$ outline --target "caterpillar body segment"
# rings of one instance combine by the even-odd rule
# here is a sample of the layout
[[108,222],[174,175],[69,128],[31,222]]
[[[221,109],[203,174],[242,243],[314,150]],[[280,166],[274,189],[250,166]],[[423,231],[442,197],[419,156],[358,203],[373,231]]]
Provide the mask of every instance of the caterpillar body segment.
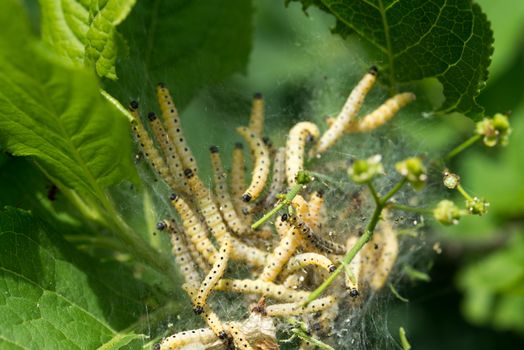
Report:
[[291,227],[291,226],[287,220],[287,213],[286,215],[278,216],[276,220],[275,221],[275,227],[278,234],[281,239],[285,236]]
[[187,245],[188,249],[193,261],[199,269],[203,274],[207,274],[209,272],[211,264],[196,248],[196,247],[186,236]]
[[[225,340],[227,337],[226,329],[219,318],[216,314],[208,305],[203,305],[203,311],[200,316],[205,320],[209,327],[218,338]],[[198,292],[195,288],[187,284],[183,284],[182,287],[186,292],[189,296],[193,303],[194,303]]]
[[136,138],[144,155],[152,167],[162,179],[168,183],[172,187],[176,185],[173,181],[170,171],[160,153],[156,148],[153,141],[145,129],[141,121],[138,109],[138,103],[134,100],[130,105],[129,109],[134,118],[132,122],[132,128]]
[[320,219],[324,208],[324,199],[323,192],[319,191],[315,191],[312,195],[308,203],[309,213],[309,220],[308,224],[313,228],[317,228],[318,229],[321,225]]
[[180,216],[186,234],[188,238],[202,256],[206,259],[208,263],[213,264],[215,263],[215,256],[217,255],[217,251],[211,241],[208,237],[206,228],[192,208],[182,197],[175,194],[172,194],[170,198],[172,206],[174,207]]
[[180,157],[179,157],[173,144],[169,138],[161,122],[157,117],[155,113],[149,113],[148,118],[150,122],[150,126],[156,140],[159,144],[170,172],[178,186],[174,190],[181,190],[187,193],[188,191],[187,184],[183,172],[183,168]]
[[201,279],[196,266],[193,261],[183,236],[176,228],[175,224],[164,221],[164,227],[167,227],[170,234],[170,238],[172,246],[172,252],[175,257],[176,262],[187,284],[194,287],[198,287],[200,283]]
[[297,302],[282,304],[277,304],[271,305],[266,307],[266,312],[268,316],[276,317],[293,316],[314,313],[319,312],[325,310],[333,305],[337,300],[332,296],[328,296],[326,297],[320,298],[311,302],[307,306],[303,306],[303,302]]
[[164,124],[169,138],[173,143],[184,167],[185,168],[190,168],[195,173],[198,171],[196,161],[186,141],[182,128],[178,112],[168,89],[164,84],[158,84],[156,91],[157,98],[162,114]]
[[245,127],[238,127],[236,130],[245,140],[248,144],[252,152],[254,159],[253,173],[251,182],[247,189],[243,192],[242,199],[245,202],[249,202],[259,197],[264,189],[268,179],[270,167],[270,163],[269,152],[266,146],[260,137],[259,137],[251,130]]
[[204,344],[208,344],[214,342],[217,338],[213,331],[209,328],[202,328],[198,329],[180,332],[165,338],[153,349],[158,350],[172,350],[179,349],[188,345],[197,343]]
[[360,81],[357,85],[351,92],[342,109],[333,123],[325,132],[321,137],[313,151],[313,155],[317,155],[323,153],[329,148],[334,145],[339,138],[343,135],[348,125],[351,123],[363,104],[364,98],[373,86],[376,80],[377,71],[376,68],[372,68]]
[[210,191],[193,172],[191,169],[185,169],[184,174],[187,180],[187,183],[193,194],[203,217],[212,234],[218,242],[221,242],[223,238],[228,232],[219,210]]
[[299,171],[304,170],[304,155],[306,142],[310,139],[317,139],[320,134],[318,127],[313,122],[300,122],[291,128],[286,144],[286,171],[287,183],[289,187],[293,186],[296,182],[296,177]]
[[[360,280],[361,262],[361,252],[358,252],[349,264],[345,266],[345,284],[346,288],[350,291],[350,296],[358,296],[361,290]],[[347,241],[346,246],[348,251],[357,243],[358,237],[356,236],[351,236]]]
[[264,266],[267,258],[267,253],[257,248],[248,245],[242,242],[234,237],[231,237],[232,245],[232,250],[231,255],[234,260],[245,261],[250,265],[255,267]]
[[231,336],[236,349],[239,350],[251,350],[253,349],[248,341],[248,339],[246,335],[235,322],[230,322],[227,326],[230,336]]
[[310,292],[298,291],[276,284],[269,282],[264,282],[260,280],[255,280],[245,279],[241,280],[237,279],[222,279],[215,285],[215,290],[224,291],[236,292],[240,293],[261,295],[278,300],[292,302],[302,302],[306,300]]
[[223,240],[220,248],[210,272],[204,278],[194,299],[194,310],[196,314],[201,314],[203,311],[208,297],[211,291],[222,277],[226,270],[231,251],[231,238],[229,234],[226,234]]
[[375,267],[375,272],[370,281],[370,285],[372,289],[377,290],[381,289],[385,285],[397,258],[399,248],[398,239],[390,221],[388,220],[381,221],[381,227],[375,234],[380,236],[382,243],[382,247],[378,263]]
[[307,201],[300,195],[296,195],[293,199],[291,203],[291,204],[295,210],[295,214],[299,217],[300,220],[305,221],[309,226],[311,221],[310,218],[310,214],[309,205]]
[[263,137],[264,123],[264,101],[263,97],[261,93],[255,93],[253,97],[251,112],[248,128],[253,132],[259,137]]
[[245,223],[248,224],[251,222],[251,215],[249,215],[249,205],[241,199],[246,187],[246,181],[245,176],[246,168],[244,156],[244,148],[242,143],[236,143],[232,152],[232,158],[230,182],[230,189],[233,202],[238,215],[243,218]]
[[286,150],[283,146],[277,149],[274,157],[272,173],[272,177],[268,193],[264,201],[264,206],[266,209],[271,208],[276,204],[277,200],[277,196],[285,191],[286,185],[286,169],[285,165],[286,157]]
[[383,125],[393,118],[400,109],[416,99],[415,95],[412,93],[400,93],[390,98],[375,110],[358,121],[354,121],[347,125],[345,131],[350,133],[355,132],[369,132]]
[[267,282],[273,282],[286,264],[296,251],[302,240],[300,232],[294,228],[290,228],[277,245],[272,254],[268,256],[266,264],[259,278],[261,280]]
[[341,255],[345,253],[345,247],[341,245],[331,241],[325,239],[314,233],[312,229],[303,221],[299,219],[296,215],[290,215],[288,218],[288,222],[293,226],[299,230],[302,236],[304,243],[308,244],[317,250],[327,253]]
[[235,234],[240,235],[247,233],[249,227],[240,218],[235,210],[233,203],[228,190],[225,172],[221,161],[218,148],[215,146],[210,147],[211,155],[211,162],[213,170],[215,189],[215,193],[220,204],[220,208],[223,217],[227,225]]
[[312,265],[317,266],[325,270],[330,273],[336,270],[336,267],[330,259],[325,256],[321,254],[313,253],[303,253],[294,256],[290,259],[286,267],[282,273],[283,276],[287,276],[296,271],[302,268]]

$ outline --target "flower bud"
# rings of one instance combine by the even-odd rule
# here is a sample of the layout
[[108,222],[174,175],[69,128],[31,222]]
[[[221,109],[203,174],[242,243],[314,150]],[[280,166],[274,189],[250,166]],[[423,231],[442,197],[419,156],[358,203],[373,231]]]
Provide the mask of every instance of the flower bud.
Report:
[[426,169],[423,164],[421,159],[417,157],[413,157],[396,163],[395,167],[398,172],[408,180],[415,190],[419,190],[423,188],[427,179]]
[[464,213],[464,211],[457,207],[453,201],[447,200],[443,200],[438,203],[436,207],[433,211],[433,215],[435,219],[439,222],[444,225],[453,225],[457,224]]
[[469,200],[466,201],[466,206],[470,214],[474,215],[478,215],[481,216],[487,213],[489,205],[491,205],[487,201],[481,198],[475,197],[473,199]]
[[348,174],[351,179],[355,182],[360,184],[367,183],[372,180],[375,176],[383,174],[384,172],[383,166],[381,162],[381,155],[376,155],[364,160],[356,160],[348,170]]
[[509,136],[512,130],[507,116],[499,113],[492,118],[485,118],[481,121],[477,122],[476,127],[476,133],[480,135],[484,136],[483,141],[486,146],[491,147],[495,146],[499,143],[502,145],[507,145]]

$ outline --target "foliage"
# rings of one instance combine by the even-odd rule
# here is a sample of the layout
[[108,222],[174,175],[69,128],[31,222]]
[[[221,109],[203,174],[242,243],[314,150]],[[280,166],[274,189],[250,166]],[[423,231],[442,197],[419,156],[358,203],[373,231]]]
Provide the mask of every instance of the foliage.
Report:
[[[445,231],[438,229],[444,245],[497,238],[490,254],[466,254],[456,283],[464,293],[463,311],[472,322],[507,330],[524,331],[523,306],[523,247],[521,221],[524,211],[521,152],[523,140],[524,105],[520,101],[522,67],[518,40],[524,11],[520,1],[504,7],[479,1],[495,27],[496,48],[494,74],[483,94],[479,95],[487,80],[493,40],[490,24],[478,5],[466,0],[438,1],[356,1],[300,0],[305,9],[313,4],[323,10],[309,9],[312,20],[307,25],[302,15],[283,17],[292,10],[257,3],[257,12],[250,1],[39,0],[40,23],[29,22],[20,0],[5,0],[0,5],[0,143],[5,154],[0,155],[0,204],[10,206],[0,211],[0,347],[8,349],[33,348],[132,349],[151,348],[144,335],[160,336],[165,327],[155,327],[179,312],[177,304],[169,304],[178,281],[165,239],[148,234],[160,203],[150,203],[150,191],[164,191],[158,186],[139,186],[127,118],[101,95],[102,88],[124,104],[135,98],[146,108],[153,109],[150,87],[162,80],[171,86],[180,110],[189,110],[182,123],[199,123],[217,131],[211,138],[227,143],[233,136],[221,133],[222,122],[216,115],[228,116],[228,122],[247,111],[245,96],[256,85],[266,87],[276,102],[268,106],[274,124],[286,124],[299,114],[321,110],[308,104],[316,98],[319,106],[333,108],[338,101],[325,101],[324,89],[342,96],[353,80],[332,79],[357,65],[363,69],[377,63],[390,94],[399,89],[415,89],[425,107],[408,111],[406,124],[396,124],[425,142],[432,137],[439,139],[441,148],[448,147],[459,133],[471,133],[474,126],[461,117],[421,120],[419,112],[429,110],[428,101],[444,101],[437,111],[442,115],[455,111],[480,120],[484,106],[491,115],[513,109],[510,121],[513,131],[507,148],[490,150],[476,148],[450,163],[472,193],[482,193],[491,203],[490,212],[481,218],[462,218],[461,224]],[[326,13],[336,17],[335,32],[345,39],[318,34],[331,19]],[[301,36],[309,35],[311,56],[301,57]],[[159,314],[148,319],[155,326],[149,334],[142,324],[144,314]],[[443,89],[429,90],[426,78],[437,78]],[[426,337],[406,329],[413,346]],[[52,183],[59,188],[58,201],[48,199]],[[192,126],[193,141],[210,142]],[[211,106],[215,110],[208,119],[196,119]],[[286,58],[284,63],[271,61],[279,51]],[[239,74],[247,72],[258,81],[249,83]],[[253,68],[253,62],[266,65],[268,70]],[[322,73],[316,65],[336,67]],[[356,154],[366,158],[365,147],[359,147]],[[40,25],[41,38],[31,31]],[[357,61],[348,66],[339,62]]]
[[313,4],[334,15],[338,21],[333,31],[344,36],[356,32],[376,48],[381,59],[387,82],[394,91],[399,83],[435,77],[442,83],[445,100],[439,110],[446,112],[458,111],[475,118],[482,114],[483,109],[475,100],[488,78],[488,68],[493,50],[493,37],[488,20],[478,5],[472,3],[468,0],[438,1],[387,1],[381,0],[369,1],[295,0],[302,2],[305,9]]

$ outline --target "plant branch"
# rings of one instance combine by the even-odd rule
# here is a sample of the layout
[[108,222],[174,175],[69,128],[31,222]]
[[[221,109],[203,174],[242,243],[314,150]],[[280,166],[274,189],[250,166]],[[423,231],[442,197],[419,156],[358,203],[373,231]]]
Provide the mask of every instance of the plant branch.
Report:
[[446,162],[450,160],[463,151],[478,141],[481,137],[481,135],[477,134],[475,134],[449,152],[444,159]]
[[289,205],[294,198],[300,191],[304,185],[300,183],[296,183],[286,195],[284,199],[283,199],[270,211],[257,221],[251,225],[251,229],[256,229],[260,226],[267,221],[286,205]]

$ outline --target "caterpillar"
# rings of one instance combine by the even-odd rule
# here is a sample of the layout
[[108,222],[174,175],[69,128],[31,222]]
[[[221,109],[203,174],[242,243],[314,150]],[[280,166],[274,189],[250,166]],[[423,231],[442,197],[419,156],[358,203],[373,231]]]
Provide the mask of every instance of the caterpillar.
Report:
[[195,343],[208,344],[216,340],[216,335],[211,329],[207,328],[202,328],[193,330],[180,332],[168,337],[163,339],[161,343],[155,345],[154,350],[172,350],[181,348],[187,345]]
[[300,195],[296,195],[293,199],[291,203],[292,206],[295,211],[295,213],[301,220],[306,221],[309,225],[310,223],[309,205],[308,202]]
[[300,232],[292,227],[282,238],[279,243],[270,256],[268,256],[266,264],[259,278],[261,281],[270,282],[274,281],[290,258],[295,252],[301,242]]
[[239,350],[251,350],[253,349],[249,343],[246,334],[240,330],[236,323],[233,322],[227,325],[228,329],[231,336],[236,349]]
[[263,133],[264,125],[264,101],[263,97],[261,93],[255,93],[253,97],[251,112],[248,128],[259,137],[262,137]]
[[347,126],[353,119],[360,109],[367,94],[371,89],[376,81],[377,69],[373,66],[351,92],[342,109],[333,123],[320,138],[312,153],[313,155],[317,155],[323,153],[337,141],[343,134]]
[[272,178],[268,192],[268,193],[265,199],[264,207],[267,209],[273,207],[276,203],[278,195],[285,191],[286,173],[285,163],[286,157],[286,151],[284,147],[281,147],[277,149],[274,157],[272,173]]
[[130,112],[133,116],[132,127],[136,138],[146,158],[149,162],[152,168],[159,174],[162,179],[168,183],[171,187],[175,187],[177,185],[171,180],[172,178],[170,172],[164,160],[158,150],[156,149],[152,140],[149,136],[142,123],[140,117],[138,110],[138,102],[132,101],[129,108]]
[[158,224],[157,223],[157,228],[162,230],[167,228],[170,235],[171,242],[172,246],[172,252],[175,257],[176,262],[182,273],[186,282],[190,285],[195,287],[199,285],[201,278],[193,261],[189,253],[186,242],[184,242],[183,236],[177,231],[174,224],[164,220]]
[[254,162],[252,178],[250,185],[245,191],[242,196],[242,200],[245,202],[249,202],[259,197],[263,190],[268,179],[270,164],[269,153],[267,148],[261,139],[251,130],[245,127],[238,127],[236,130],[245,140],[248,144],[254,157]]
[[308,266],[313,265],[320,267],[329,272],[332,272],[336,270],[336,266],[332,262],[331,260],[323,255],[315,253],[302,253],[291,258],[282,274],[286,276],[300,269]]
[[194,173],[198,171],[196,161],[184,137],[179,115],[168,89],[163,83],[158,83],[156,91],[157,99],[162,113],[163,121],[169,137],[176,149],[177,154],[180,156],[184,168],[190,168]]
[[339,308],[338,304],[334,303],[329,307],[325,309],[321,312],[319,317],[315,320],[311,327],[317,332],[314,333],[320,333],[325,336],[329,336],[334,326],[335,321],[339,313]]
[[395,116],[396,113],[402,108],[416,99],[415,95],[412,93],[400,93],[388,99],[378,108],[358,121],[354,121],[347,125],[345,132],[368,132],[377,128],[383,125]]
[[382,242],[382,249],[378,263],[375,267],[375,272],[372,276],[370,283],[371,289],[378,290],[384,286],[395,263],[398,253],[399,246],[397,236],[389,220],[383,220],[381,223],[381,227],[379,231],[375,233],[380,236]]
[[300,122],[291,128],[286,143],[286,174],[288,186],[293,186],[296,182],[296,177],[299,171],[303,170],[304,166],[304,150],[306,143],[309,139],[314,139],[318,138],[320,133],[318,128],[313,122]]
[[169,170],[177,185],[174,189],[177,190],[182,190],[187,193],[187,186],[183,171],[183,167],[179,157],[161,122],[157,117],[155,113],[152,112],[147,115],[150,122],[151,129],[164,155],[164,158]]
[[246,180],[245,179],[245,165],[243,145],[242,143],[236,143],[232,152],[232,158],[230,182],[230,188],[233,202],[236,210],[239,216],[244,217],[244,222],[248,225],[251,221],[251,216],[247,214],[248,208],[246,203],[242,199],[242,194],[244,193]]
[[188,185],[197,201],[198,206],[205,221],[211,232],[217,241],[221,242],[223,237],[228,233],[225,223],[223,221],[219,210],[214,202],[213,197],[208,189],[203,184],[199,178],[195,175],[191,169],[185,169],[184,174],[186,177]]
[[281,304],[277,304],[271,305],[266,307],[266,312],[268,316],[276,317],[289,316],[295,316],[297,315],[314,313],[322,311],[330,307],[335,303],[336,299],[332,296],[327,296],[310,302],[307,306],[304,306],[303,302],[297,302]]
[[320,221],[321,213],[324,207],[324,197],[322,191],[315,191],[312,195],[308,203],[309,213],[309,220],[308,224],[313,228],[319,228],[321,225]]
[[200,314],[204,311],[204,307],[210,292],[216,284],[222,277],[226,270],[231,250],[231,244],[230,235],[226,234],[223,240],[220,248],[210,272],[205,277],[201,284],[197,294],[194,299],[194,311],[196,314]]
[[[218,316],[211,309],[208,305],[204,305],[203,310],[201,314],[202,318],[205,320],[209,327],[218,338],[223,340],[227,339],[227,334],[224,326]],[[197,290],[193,287],[187,284],[183,284],[182,287],[186,292],[189,296],[194,304],[197,294]]]
[[224,169],[220,158],[218,146],[210,146],[211,158],[211,162],[213,170],[215,186],[215,193],[217,196],[220,203],[220,210],[222,211],[222,215],[228,226],[235,234],[239,235],[244,234],[248,231],[248,227],[244,223],[239,217],[236,212],[227,188],[227,184]]
[[[229,234],[210,192],[202,183],[198,177],[194,175],[191,169],[185,169],[184,173],[187,179],[188,185],[196,198],[199,207],[208,227],[215,238],[219,242],[221,242],[224,236]],[[246,261],[252,265],[256,266],[260,266],[264,264],[266,256],[265,253],[256,248],[248,246],[233,237],[230,237],[232,248],[231,257],[236,260]]]
[[207,232],[203,224],[195,213],[188,204],[181,196],[174,194],[170,196],[171,203],[180,216],[186,234],[199,253],[212,265],[215,261],[215,256],[217,255],[217,251],[207,236]]
[[314,233],[310,227],[302,220],[298,219],[296,215],[291,215],[287,217],[290,224],[298,229],[301,233],[306,242],[316,249],[327,253],[340,255],[345,253],[345,247],[341,245],[323,238]]
[[269,282],[265,282],[260,280],[255,280],[245,279],[241,280],[235,279],[221,279],[215,286],[215,290],[222,291],[238,292],[239,293],[262,295],[268,297],[278,300],[298,302],[302,302],[306,300],[310,292],[299,291],[293,290],[280,285]]
[[[360,286],[360,282],[361,260],[361,252],[358,252],[349,264],[345,266],[346,273],[345,276],[345,285],[348,290],[350,296],[355,297],[359,295],[361,290]],[[348,238],[346,246],[349,251],[356,243],[359,237],[355,236],[352,236]]]

